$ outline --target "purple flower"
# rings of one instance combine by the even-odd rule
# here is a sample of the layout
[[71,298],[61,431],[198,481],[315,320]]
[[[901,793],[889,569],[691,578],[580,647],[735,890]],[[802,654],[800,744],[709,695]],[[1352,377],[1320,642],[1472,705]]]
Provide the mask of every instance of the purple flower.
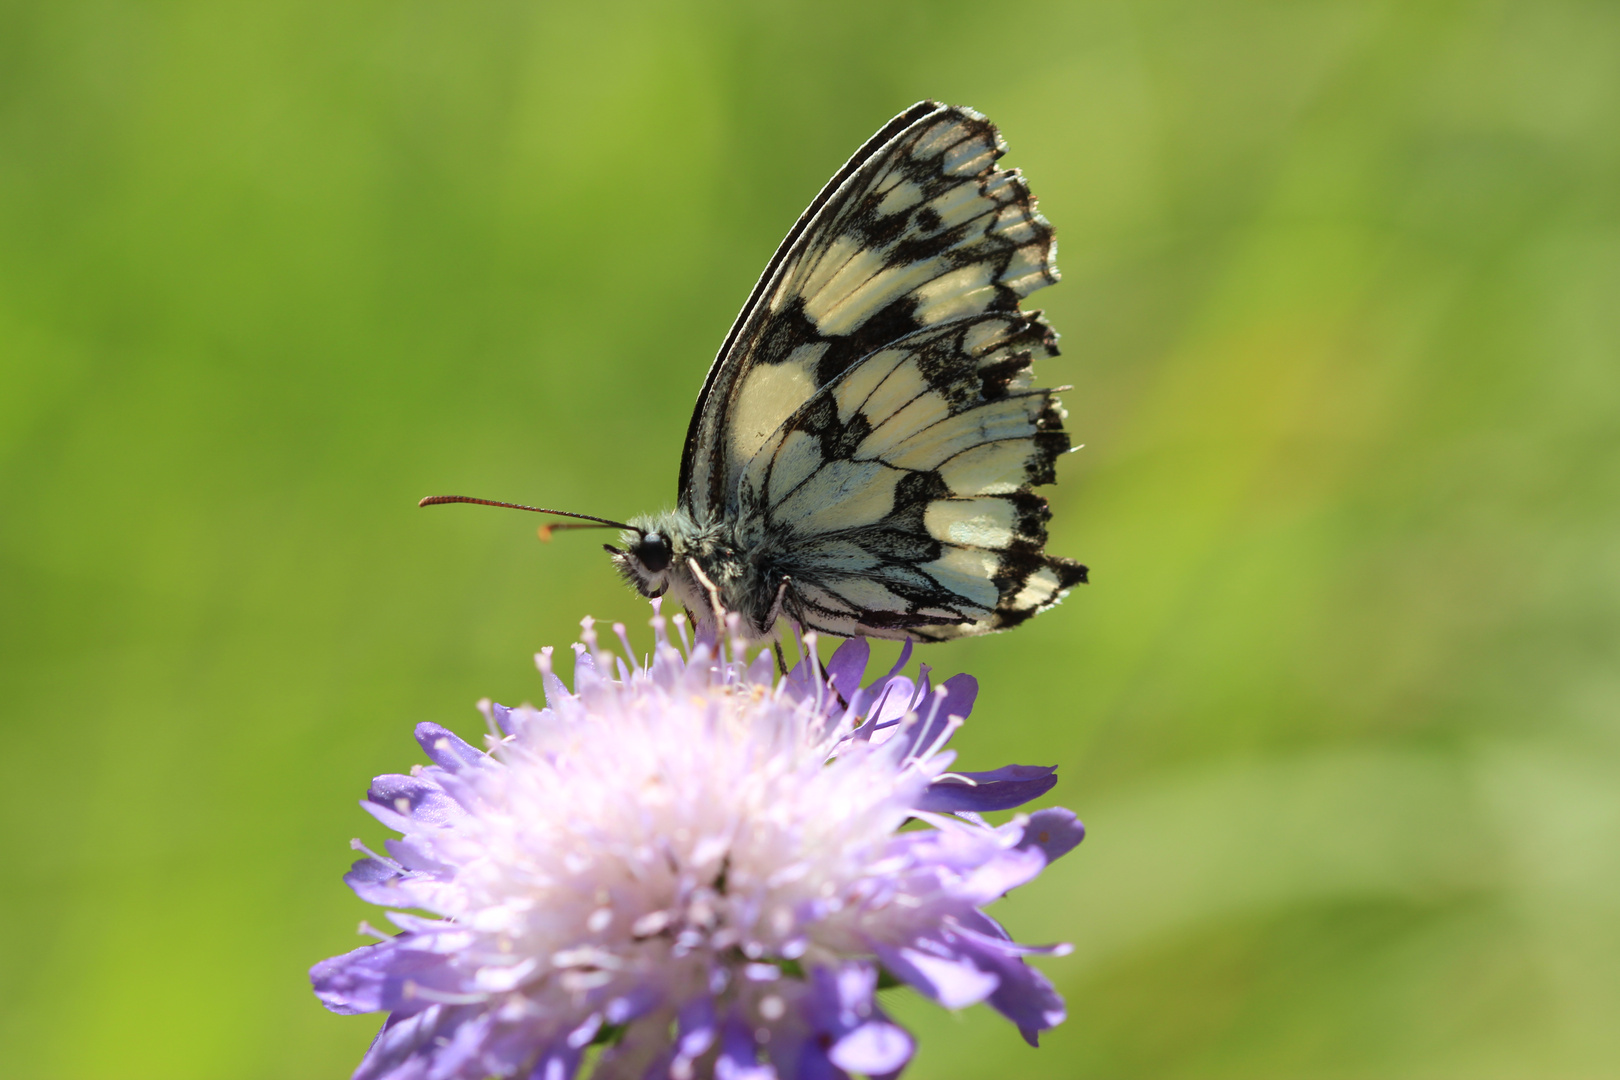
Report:
[[[883,977],[900,980],[951,1009],[985,1000],[1012,1020],[1029,1042],[1064,1018],[1062,998],[1024,956],[1062,950],[1018,945],[980,908],[1034,877],[1084,836],[1073,813],[1051,808],[992,827],[976,811],[1011,808],[1050,789],[1054,770],[1018,766],[982,773],[952,773],[946,743],[972,707],[977,684],[964,674],[931,688],[925,666],[917,683],[895,670],[863,687],[867,642],[845,642],[822,671],[812,659],[777,681],[768,653],[746,663],[741,647],[704,642],[676,649],[657,616],[650,662],[631,666],[600,649],[587,619],[570,693],[541,653],[547,708],[483,706],[491,731],[485,752],[432,723],[418,726],[417,738],[433,765],[375,780],[362,806],[402,836],[356,863],[345,879],[363,899],[385,906],[399,933],[316,965],[310,974],[321,1002],[337,1013],[390,1013],[354,1076],[359,1080],[474,1080],[488,1076],[567,1080],[594,1058],[592,1076],[802,1080],[898,1074],[914,1052],[912,1037],[884,1014],[875,995]],[[932,828],[899,830],[911,818]]]

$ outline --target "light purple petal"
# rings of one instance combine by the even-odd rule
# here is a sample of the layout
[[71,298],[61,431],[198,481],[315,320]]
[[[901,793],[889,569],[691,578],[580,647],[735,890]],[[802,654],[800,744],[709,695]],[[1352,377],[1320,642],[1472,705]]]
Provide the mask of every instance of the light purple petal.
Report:
[[1044,794],[1057,784],[1056,767],[1009,765],[1000,769],[984,772],[957,772],[932,783],[918,805],[918,809],[944,813],[967,811],[979,813],[1015,808]]
[[1062,1023],[1066,1018],[1066,1008],[1062,997],[1043,973],[1019,959],[1014,967],[1011,962],[1003,974],[1001,986],[989,999],[990,1004],[1017,1025],[1022,1036],[1032,1046],[1038,1046],[1039,1032]]
[[1022,838],[1017,845],[1020,849],[1035,848],[1041,851],[1049,863],[1074,849],[1085,838],[1085,828],[1073,812],[1063,807],[1051,807],[1036,811],[1031,814]]
[[1013,849],[985,860],[952,889],[953,894],[977,905],[988,903],[1037,877],[1046,866],[1045,856],[1039,850]]
[[556,674],[553,664],[554,651],[550,646],[541,648],[540,653],[536,655],[536,662],[542,674],[543,691],[548,708],[561,709],[573,706],[575,699],[561,679]]
[[[880,677],[848,698],[853,714],[873,718],[872,704],[878,700],[906,666],[913,650],[913,643],[907,639],[904,643],[896,663],[887,674]],[[910,680],[906,680],[908,694],[911,686]]]
[[832,1063],[828,1057],[827,1048],[822,1046],[818,1038],[802,1039],[792,1047],[798,1052],[790,1057],[773,1042],[772,1049],[773,1061],[781,1061],[777,1074],[791,1076],[798,1080],[849,1080],[848,1074]]
[[828,1058],[836,1066],[850,1072],[868,1075],[878,1075],[895,1072],[907,1063],[914,1050],[913,1040],[905,1030],[887,1021],[873,1020],[851,1031],[829,1049]]
[[456,1025],[436,1043],[433,1053],[433,1066],[429,1076],[435,1078],[444,1077],[485,1076],[490,1071],[482,1067],[483,1061],[482,1054],[494,1025],[494,1015],[482,1012]]
[[1046,955],[1066,955],[1072,950],[1068,944],[1034,945],[1015,942],[999,923],[982,911],[974,909],[966,912],[959,912],[953,917],[955,934],[975,940],[1013,956]]
[[[480,1080],[487,1076],[518,1077],[533,1074],[537,1048],[542,1058],[555,1053],[566,1062],[566,1055],[571,1054],[577,1066],[579,1054],[570,1050],[564,1040],[537,1039],[537,1034],[531,1025],[506,1021],[495,1013],[495,1025],[485,1040],[480,1052],[478,1064],[483,1071],[478,1074]],[[527,1074],[523,1071],[525,1066],[530,1067]]]
[[407,870],[431,875],[442,880],[450,880],[454,875],[456,868],[435,858],[425,850],[420,842],[408,839],[388,838],[385,842],[385,847],[389,855]]
[[867,722],[865,726],[868,730],[892,724],[904,718],[912,709],[916,692],[915,684],[908,677],[896,675],[888,678],[873,698],[866,712]]
[[[447,1072],[439,1070],[437,1061],[441,1049],[450,1043],[458,1029],[464,1025],[479,1024],[480,1011],[477,1007],[436,1005],[405,1019],[401,1024],[388,1024],[354,1075],[354,1080],[417,1080],[430,1077],[434,1080],[463,1080],[469,1074],[465,1071]],[[473,1077],[481,1075],[474,1070]]]
[[772,1080],[775,1072],[770,1066],[759,1061],[751,1030],[741,1018],[734,1016],[726,1022],[722,1035],[720,1053],[715,1064],[715,1080]]
[[612,1024],[625,1024],[650,1012],[662,1001],[663,997],[654,987],[643,984],[633,988],[628,992],[609,1001],[604,1011],[605,1019]]
[[[966,959],[926,952],[916,948],[896,948],[884,946],[877,949],[887,969],[896,977],[948,1008],[962,1008],[983,1000],[996,990],[1000,980],[995,974],[981,970]],[[938,946],[938,942],[918,942]]]
[[705,995],[691,1001],[681,1008],[678,1017],[677,1051],[681,1057],[692,1059],[704,1053],[712,1045],[717,1033],[718,1025],[713,999]]
[[1038,1033],[1063,1021],[1066,1014],[1063,1000],[1043,973],[1027,964],[1020,954],[1035,950],[993,937],[971,932],[958,932],[953,943],[962,954],[972,957],[974,962],[998,976],[999,984],[988,1000],[991,1005],[1014,1022],[1029,1045],[1038,1045]]
[[475,815],[482,809],[482,797],[475,778],[469,773],[455,773],[430,768],[426,773],[462,810]]
[[578,694],[600,686],[604,680],[597,668],[592,654],[583,643],[574,643],[573,648],[575,662],[574,673],[575,693]]
[[354,1080],[417,1080],[426,1075],[430,1062],[426,1055],[418,1055],[417,1051],[430,1047],[439,1030],[441,1008],[437,1007],[411,1015],[395,1014],[388,1018],[354,1074]]
[[310,969],[310,977],[316,996],[332,1012],[347,1015],[378,1011],[384,1007],[384,984],[390,975],[398,949],[395,942],[385,942],[359,948],[319,962]]
[[563,1045],[555,1046],[542,1053],[529,1075],[529,1080],[571,1080],[577,1072],[581,1056],[581,1052]]
[[977,682],[972,676],[962,673],[945,680],[927,701],[919,701],[915,706],[924,720],[909,732],[905,754],[910,755],[922,753],[939,744],[953,716],[964,719],[970,714],[978,692]]
[[319,963],[310,970],[310,977],[317,996],[329,1010],[343,1014],[392,1010],[409,1013],[420,1012],[432,1003],[415,994],[417,987],[456,994],[461,989],[459,977],[448,967],[446,958],[434,952],[409,948],[410,937],[401,937],[363,947]]
[[947,692],[941,702],[940,712],[965,719],[970,715],[978,694],[978,683],[974,677],[965,673],[960,673],[945,680],[940,686]]
[[860,681],[869,661],[870,647],[865,638],[851,638],[842,643],[835,651],[826,666],[827,673],[834,687],[846,703],[851,702],[860,688]]
[[499,729],[503,734],[510,735],[514,734],[522,724],[517,711],[503,705],[490,701],[487,716]]
[[899,674],[909,662],[913,647],[913,642],[907,638],[902,645],[901,651],[895,663],[887,677],[892,678]]
[[746,681],[751,684],[764,687],[769,687],[774,684],[776,668],[774,658],[770,652],[762,651],[748,667],[746,671]]
[[592,1043],[602,1026],[602,1015],[598,1012],[593,1012],[571,1030],[565,1038],[565,1044],[571,1048],[582,1049]]
[[463,816],[463,810],[448,796],[440,785],[425,777],[416,777],[394,774],[385,774],[375,778],[366,795],[368,802],[389,812],[395,818],[387,819],[370,806],[366,809],[388,825],[407,832],[395,820],[415,821],[434,826],[443,826]]
[[[415,737],[422,749],[435,764],[451,772],[479,766],[487,761],[487,755],[442,726],[431,722],[422,722],[416,726]],[[494,709],[504,711],[504,707],[496,705]]]
[[355,861],[342,880],[363,899],[368,902],[388,906],[400,897],[392,889],[394,881],[403,874],[400,868],[378,859],[368,857]]

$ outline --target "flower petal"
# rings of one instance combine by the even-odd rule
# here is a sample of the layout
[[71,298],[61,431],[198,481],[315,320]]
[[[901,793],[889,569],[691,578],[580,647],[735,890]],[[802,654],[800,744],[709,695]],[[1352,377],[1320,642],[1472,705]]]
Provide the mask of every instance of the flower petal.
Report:
[[529,1080],[571,1080],[577,1072],[582,1053],[564,1045],[554,1046],[542,1054],[529,1075]]
[[865,638],[851,638],[841,644],[826,664],[827,674],[834,687],[846,703],[853,701],[860,688],[860,681],[869,661],[870,647]]
[[[413,822],[442,827],[463,816],[464,812],[439,784],[425,776],[417,777],[386,773],[375,778],[365,797],[371,805],[365,808],[386,825],[405,832]],[[378,813],[379,808],[387,813]]]
[[828,1057],[833,1064],[846,1071],[868,1075],[878,1075],[895,1072],[908,1062],[914,1051],[914,1043],[909,1033],[895,1024],[880,1020],[874,1020],[858,1027],[844,1036],[828,1050]]
[[[451,772],[456,772],[468,767],[476,767],[487,762],[487,755],[439,724],[423,721],[416,726],[415,737],[422,749],[435,764]],[[490,703],[497,716],[508,711],[504,707]]]
[[1061,954],[1067,951],[1068,946],[1030,947],[1007,940],[1003,928],[981,912],[974,912],[960,921],[964,924],[975,924],[978,929],[970,929],[968,925],[958,925],[951,936],[951,947],[983,970],[995,973],[999,983],[988,999],[991,1005],[1014,1022],[1027,1042],[1038,1046],[1038,1032],[1062,1022],[1066,1014],[1063,1000],[1043,973],[1032,967],[1023,958],[1025,954],[1040,952]]
[[717,1034],[718,1026],[713,999],[706,995],[698,997],[681,1008],[678,1018],[677,1050],[682,1058],[694,1059],[704,1053],[713,1043]]
[[996,770],[981,772],[957,772],[935,781],[931,784],[917,808],[937,812],[953,812],[968,811],[980,813],[1014,808],[1046,793],[1057,783],[1056,767],[1010,765]]
[[[402,947],[402,939],[395,939],[362,947],[317,963],[309,972],[316,995],[330,1011],[346,1015],[400,1008],[409,1002],[407,983],[443,981],[434,977],[445,967],[445,957]],[[421,1002],[407,1011],[416,1012],[431,1003]]]
[[715,1080],[775,1080],[775,1071],[770,1065],[760,1062],[751,1029],[742,1018],[734,1016],[725,1023],[721,1043],[720,1053],[715,1063]]
[[1049,863],[1074,849],[1085,838],[1085,827],[1073,812],[1063,807],[1050,807],[1031,813],[1022,838],[1017,845],[1020,849],[1036,848],[1041,851]]
[[897,977],[947,1008],[961,1008],[982,1001],[996,990],[1000,981],[996,974],[981,970],[967,959],[924,952],[914,948],[880,948],[879,953],[886,967]]
[[911,731],[905,752],[908,756],[922,753],[943,746],[948,739],[942,741],[953,716],[962,721],[970,714],[978,693],[978,683],[971,675],[960,673],[945,680],[933,693],[931,701],[917,703],[925,721]]
[[1012,849],[985,861],[970,872],[952,891],[955,895],[976,905],[988,903],[1037,877],[1046,866],[1045,856],[1037,850]]

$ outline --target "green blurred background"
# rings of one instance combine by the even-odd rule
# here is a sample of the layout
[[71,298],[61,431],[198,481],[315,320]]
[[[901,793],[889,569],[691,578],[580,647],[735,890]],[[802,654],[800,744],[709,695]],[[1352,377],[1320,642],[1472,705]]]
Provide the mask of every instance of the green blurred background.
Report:
[[351,834],[381,835],[354,805],[370,776],[420,761],[409,727],[427,718],[477,733],[475,698],[538,698],[530,652],[572,640],[580,616],[643,620],[589,534],[536,544],[532,518],[461,508],[417,512],[418,496],[455,491],[625,516],[669,503],[689,409],[711,355],[777,240],[836,165],[894,112],[925,95],[974,106],[998,121],[1061,237],[1062,285],[1038,296],[1065,341],[1043,378],[1063,384],[1080,452],[1064,464],[1051,548],[1091,563],[1094,584],[1014,635],[928,649],[925,660],[982,679],[963,764],[1061,763],[1060,801],[1091,826],[1086,845],[998,912],[1023,939],[1074,941],[1074,955],[1048,964],[1072,1011],[1038,1052],[982,1007],[954,1016],[902,999],[893,1006],[923,1037],[913,1077],[1597,1077],[1620,1072],[1620,5],[1572,0],[1500,2],[798,3],[50,2],[0,5],[0,662],[6,849],[0,860],[0,1072],[15,1078],[346,1077],[377,1024],[325,1014],[307,990],[308,965],[352,946],[364,907],[340,885]]

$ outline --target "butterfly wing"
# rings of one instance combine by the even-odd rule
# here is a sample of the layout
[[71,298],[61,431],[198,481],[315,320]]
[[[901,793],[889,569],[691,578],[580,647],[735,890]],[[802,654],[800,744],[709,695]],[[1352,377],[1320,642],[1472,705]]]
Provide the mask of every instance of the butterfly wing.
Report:
[[1037,312],[974,315],[913,333],[852,364],[793,413],[751,458],[738,483],[739,539],[762,565],[761,595],[774,594],[778,581],[788,579],[782,609],[802,626],[843,636],[864,635],[937,640],[1010,628],[1058,601],[1070,586],[1085,581],[1085,566],[1044,553],[1048,504],[1030,488],[1053,480],[1055,458],[1070,447],[1054,392],[1030,387],[1032,358],[1056,355],[1055,335]]
[[679,504],[700,523],[734,516],[740,475],[783,421],[862,358],[911,333],[946,322],[992,312],[1016,312],[1020,298],[1057,280],[1053,234],[1018,172],[994,168],[1006,147],[994,125],[972,110],[923,101],[895,118],[862,147],[824,188],[777,250],[728,336],[708,376],[690,424],[681,467]]

